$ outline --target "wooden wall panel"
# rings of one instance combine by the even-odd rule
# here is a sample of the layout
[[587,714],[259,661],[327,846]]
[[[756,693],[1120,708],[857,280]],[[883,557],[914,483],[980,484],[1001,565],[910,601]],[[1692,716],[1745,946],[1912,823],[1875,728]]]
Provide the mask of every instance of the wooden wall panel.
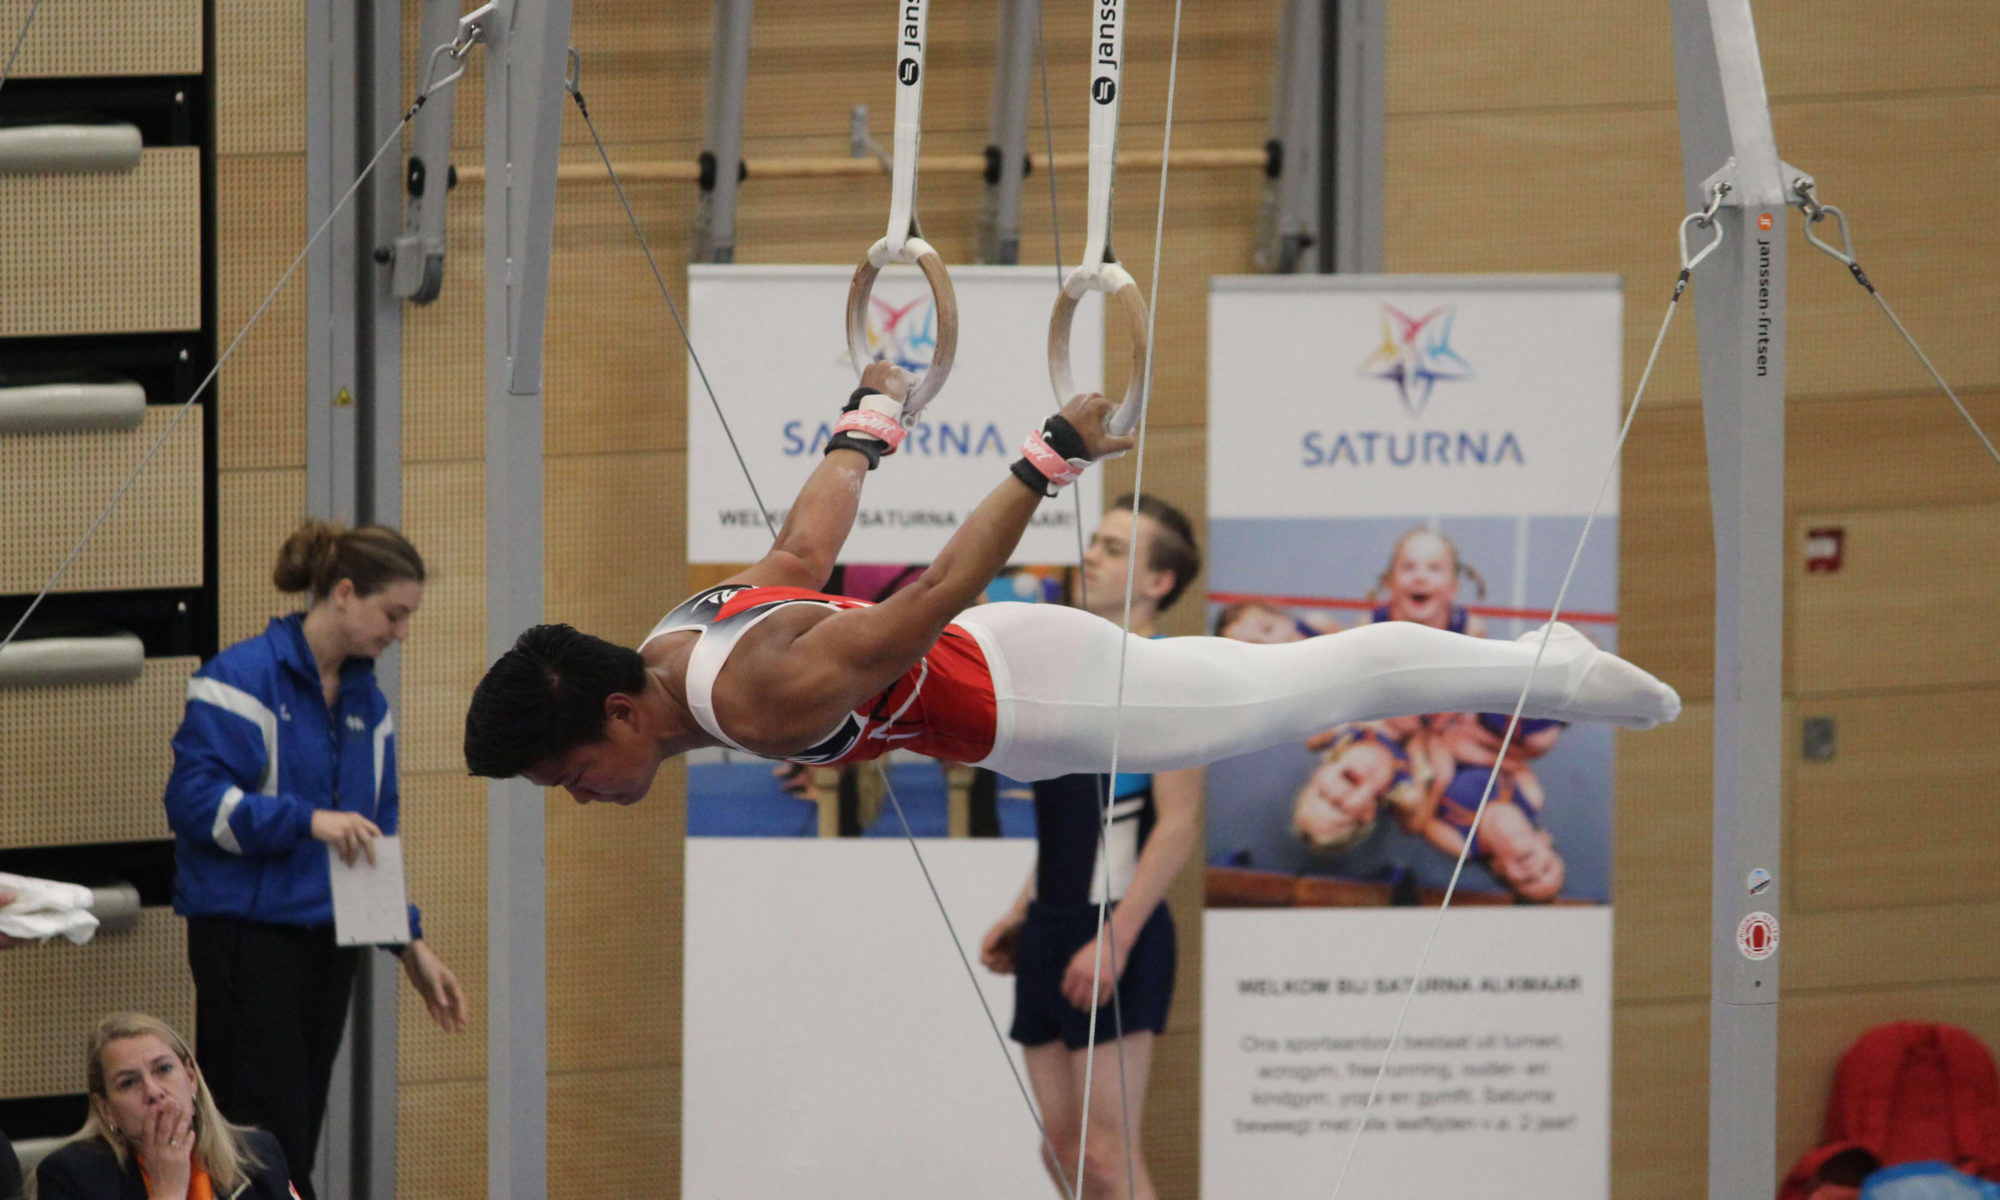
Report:
[[1671,683],[1687,701],[1714,696],[1713,629],[1715,567],[1708,472],[1701,410],[1691,406],[1643,410],[1635,421],[1623,455],[1620,521],[1620,653]]
[[[291,153],[302,155],[305,149],[306,69],[305,6],[267,3],[263,0],[214,0],[214,22],[216,53],[216,146],[218,155]],[[303,184],[296,193],[303,200]]]
[[1642,733],[1618,735],[1615,791],[1614,928],[1615,994],[1621,1002],[1695,999],[1709,994],[1709,869],[1711,844],[1713,709],[1709,703],[1693,703],[1674,724]]
[[[678,1196],[681,1173],[681,1071],[675,1066],[559,1073],[552,1069],[548,1083],[550,1114],[548,1130],[549,1196],[557,1200],[591,1200],[612,1196]],[[783,1136],[776,1121],[770,1127],[775,1141]]]
[[1620,1002],[1615,1006],[1611,1094],[1613,1195],[1620,1200],[1666,1200],[1706,1194],[1708,1002],[1704,999],[1670,1004]]
[[[552,455],[669,449],[685,444],[687,360],[670,311],[612,187],[580,184],[557,215],[547,327],[549,343],[563,347],[560,355],[550,355],[545,372],[545,453]],[[686,306],[685,271],[687,247],[682,215],[696,194],[692,185],[646,188],[635,193],[647,236],[677,305]],[[838,312],[828,326],[838,331]]]
[[[1420,0],[1388,6],[1386,93],[1391,114],[1601,107],[1674,106],[1675,97],[1669,10],[1646,0],[1614,0],[1584,6],[1558,0],[1515,0],[1503,5],[1460,4],[1449,0]],[[1547,60],[1552,53],[1560,54],[1562,70],[1523,69],[1524,64]]]
[[191,330],[201,327],[201,150],[191,146],[147,148],[135,169],[117,174],[74,173],[0,176],[0,336],[46,336]]
[[463,772],[464,707],[486,666],[485,585],[484,463],[475,462],[430,462],[405,464],[403,530],[426,560],[425,603],[412,622],[412,635],[403,648],[403,682],[398,746],[403,771]]
[[[223,469],[305,465],[306,350],[305,343],[306,283],[303,270],[291,280],[224,367],[214,386],[219,421],[220,463]],[[303,247],[306,236],[304,154],[223,156],[217,165],[218,315],[223,350],[245,326]]]
[[[1385,154],[1385,269],[1394,272],[1573,272],[1621,274],[1625,284],[1624,396],[1631,397],[1662,318],[1679,266],[1675,230],[1685,210],[1680,191],[1680,147],[1675,111],[1668,107],[1453,112],[1390,117]],[[1644,403],[1649,407],[1699,403],[1698,365],[1690,313],[1681,313],[1660,359]]]
[[547,563],[547,619],[567,623],[623,645],[637,645],[664,614],[685,597],[684,508],[668,509],[670,460],[662,453],[551,456],[547,461],[544,532]]
[[[397,1096],[398,1144],[397,1194],[427,1200],[484,1200],[488,1197],[486,1132],[487,1124],[487,1088],[484,1079],[400,1083]],[[483,1039],[483,1033],[476,1031],[469,1036]]]
[[182,719],[188,678],[200,663],[190,656],[148,659],[136,680],[118,684],[0,689],[0,757],[10,768],[0,779],[0,847],[32,847],[151,840],[168,836],[162,789],[174,762],[169,743]]
[[[50,583],[57,592],[199,586],[203,581],[202,534],[203,410],[190,411],[176,423],[174,409],[152,405],[132,429],[0,435],[0,480],[5,480],[7,521],[0,528],[0,594],[34,594]],[[132,486],[58,580],[55,575],[129,479]],[[144,472],[132,473],[157,442],[160,446]]]
[[2000,900],[1993,843],[1993,781],[2000,776],[2000,689],[1985,688],[1801,699],[1801,716],[1831,718],[1837,725],[1839,746],[1832,760],[1796,763],[1793,769],[1791,900],[1795,907],[1826,910],[1866,910]]
[[[86,6],[43,3],[38,10],[33,0],[0,0],[0,40],[11,53],[17,37],[25,30],[9,77],[21,79],[73,76],[190,75],[202,73],[202,5],[200,0],[105,0]],[[33,25],[26,25],[34,9]]]
[[[2000,386],[2000,346],[1990,334],[1988,316],[2000,303],[2000,233],[1968,197],[1989,193],[2000,177],[2000,90],[1857,99],[1831,98],[1776,106],[1772,121],[1788,162],[1810,163],[1822,199],[1847,211],[1861,264],[1949,382],[1963,391]],[[1882,314],[1841,265],[1812,248],[1793,232],[1788,292],[1787,390],[1794,398],[1885,392],[1930,392],[1933,384]]]
[[[1826,400],[1790,408],[1787,423],[1787,496],[1794,512],[1952,507],[2000,502],[2000,472],[1943,393],[1919,391],[1909,395]],[[2000,431],[2000,393],[1961,394],[1961,399],[1984,429]]]
[[449,1035],[433,1023],[415,990],[404,981],[398,987],[398,1076],[402,1086],[480,1079],[486,1075],[486,1017],[490,995],[487,966],[486,790],[484,781],[467,776],[461,767],[458,771],[401,771],[401,825],[409,896],[421,909],[426,941],[450,967],[468,993],[470,1019],[468,1031]]
[[[2000,681],[2000,648],[1989,635],[1995,595],[2000,595],[2000,506],[1990,506],[1801,514],[1794,522],[1789,573],[1793,596],[1790,629],[1794,687],[1804,696],[1869,688],[1940,688]],[[1806,574],[1803,561],[1808,530],[1825,527],[1844,529],[1844,563],[1838,572]]]
[[[1200,1040],[1198,1034],[1171,1032],[1155,1037],[1151,1073],[1141,1131],[1147,1166],[1162,1200],[1193,1200],[1199,1193],[1199,1150]],[[1199,877],[1199,870],[1185,873]]]
[[299,608],[303,598],[279,593],[271,577],[279,547],[305,516],[305,471],[302,466],[268,470],[224,470],[219,472],[220,538],[218,565],[220,645],[229,645],[262,632],[270,618]]
[[[549,1069],[552,1074],[681,1064],[681,913],[684,892],[685,774],[676,764],[661,772],[647,798],[633,806],[578,805],[559,790],[548,793],[549,955]],[[560,1013],[616,1013],[617,1020],[554,1019]]]

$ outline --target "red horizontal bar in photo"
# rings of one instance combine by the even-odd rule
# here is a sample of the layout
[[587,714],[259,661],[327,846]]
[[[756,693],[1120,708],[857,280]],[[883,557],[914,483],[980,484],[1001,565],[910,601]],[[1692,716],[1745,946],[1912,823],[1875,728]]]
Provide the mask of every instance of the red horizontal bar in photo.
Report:
[[[1209,602],[1218,604],[1257,603],[1279,607],[1329,609],[1347,611],[1371,611],[1378,605],[1366,599],[1272,595],[1265,594],[1211,591],[1208,595]],[[1548,619],[1548,610],[1485,605],[1467,605],[1467,611],[1487,618],[1544,621]],[[1616,625],[1618,617],[1615,613],[1570,611],[1560,614],[1559,620],[1579,624]]]

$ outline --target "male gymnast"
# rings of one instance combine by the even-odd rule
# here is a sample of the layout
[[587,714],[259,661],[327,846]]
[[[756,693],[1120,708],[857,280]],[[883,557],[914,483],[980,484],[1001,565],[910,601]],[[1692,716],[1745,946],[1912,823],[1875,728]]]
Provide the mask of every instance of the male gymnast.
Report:
[[[1542,631],[1511,642],[1475,638],[1405,622],[1385,622],[1278,646],[1196,637],[1144,640],[1077,608],[1005,602],[969,608],[1007,561],[1040,504],[1098,460],[1134,447],[1105,427],[1114,405],[1098,394],[1078,395],[1026,440],[1009,476],[973,511],[918,580],[877,605],[821,593],[852,525],[865,476],[902,441],[901,410],[911,379],[889,363],[866,369],[820,462],[801,490],[771,551],[757,564],[675,607],[635,651],[557,624],[531,627],[485,674],[468,707],[464,751],[471,773],[566,789],[578,802],[638,802],[668,757],[718,744],[771,758],[825,765],[872,759],[894,748],[982,766],[1023,781],[1110,769],[1115,730],[1122,771],[1165,772],[1308,737],[1341,723],[1439,711],[1511,711],[1528,679]],[[1669,686],[1558,623],[1528,693],[1523,716],[1649,727],[1676,718],[1681,701]],[[1124,701],[1117,694],[1123,652]]]

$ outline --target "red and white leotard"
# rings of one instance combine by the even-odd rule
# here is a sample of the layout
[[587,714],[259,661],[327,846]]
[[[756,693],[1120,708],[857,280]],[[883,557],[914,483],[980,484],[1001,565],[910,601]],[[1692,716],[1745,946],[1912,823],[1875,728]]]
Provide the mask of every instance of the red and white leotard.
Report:
[[[789,759],[801,763],[828,765],[870,760],[896,748],[956,762],[978,762],[993,752],[997,718],[995,690],[988,657],[977,635],[952,623],[917,664],[853,712],[823,739]],[[722,729],[713,706],[714,684],[736,642],[759,622],[788,604],[811,604],[837,610],[871,607],[867,602],[798,588],[725,585],[704,590],[681,604],[660,621],[645,641],[678,632],[699,631],[700,637],[687,662],[686,693],[692,713],[703,728],[726,745],[752,754]]]

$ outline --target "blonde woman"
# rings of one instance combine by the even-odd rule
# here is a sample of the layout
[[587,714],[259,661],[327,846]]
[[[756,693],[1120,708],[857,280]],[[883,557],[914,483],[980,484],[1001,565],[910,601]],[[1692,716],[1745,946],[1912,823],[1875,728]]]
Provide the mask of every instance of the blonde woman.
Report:
[[34,1194],[41,1200],[297,1200],[282,1151],[271,1134],[230,1123],[221,1116],[183,1037],[159,1019],[136,1012],[106,1016],[88,1036],[86,1066],[90,1114],[77,1134],[37,1165]]

